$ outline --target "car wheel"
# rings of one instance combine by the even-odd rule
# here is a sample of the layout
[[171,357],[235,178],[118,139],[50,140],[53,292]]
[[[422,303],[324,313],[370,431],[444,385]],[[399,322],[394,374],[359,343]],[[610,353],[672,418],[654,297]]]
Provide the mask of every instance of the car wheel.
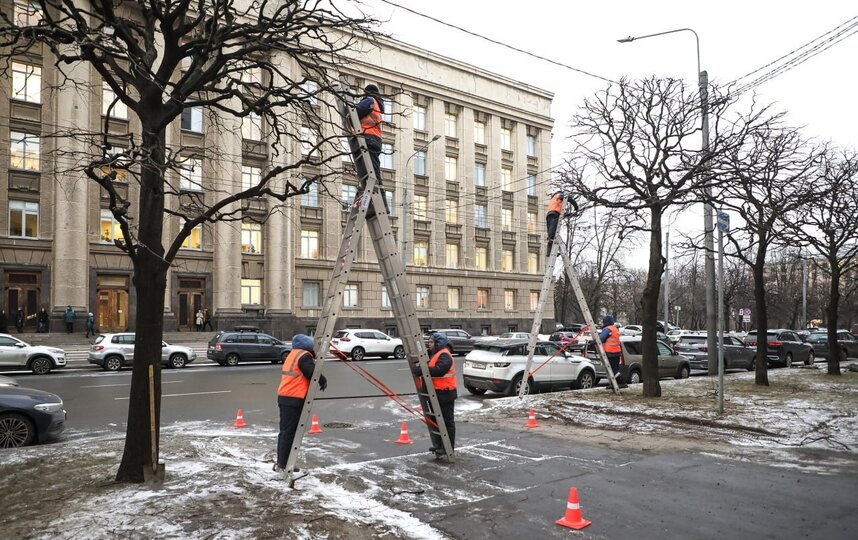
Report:
[[[522,381],[522,375],[518,375],[512,380],[508,394],[510,396],[514,396],[519,395],[521,391]],[[525,387],[524,391],[524,395],[528,395],[532,393],[534,389],[532,382],[532,380],[528,378],[528,380],[524,383]]]
[[451,347],[453,346],[448,344],[448,350],[451,356],[455,356],[456,353],[453,347]]
[[465,387],[468,392],[474,395],[483,395],[485,394],[487,390],[486,389],[471,387],[473,386],[468,386],[466,385]]
[[187,360],[185,356],[181,354],[173,354],[169,359],[168,363],[169,367],[176,369],[179,368],[183,368],[186,366]]
[[401,359],[405,358],[405,354],[404,347],[402,346],[397,346],[394,351],[394,355],[396,359]]
[[[811,366],[814,365],[815,361],[815,355],[813,350],[811,350],[810,352],[809,350],[807,361],[806,359],[805,365]],[[841,361],[845,360],[845,349],[841,354]]]
[[573,386],[573,389],[587,389],[595,387],[595,377],[593,373],[589,370],[585,370],[579,374],[576,382]]
[[359,361],[363,360],[365,356],[365,352],[363,348],[359,347],[354,347],[356,348],[353,348],[350,354],[351,356],[354,361]]
[[784,361],[784,365],[787,369],[792,367],[793,360],[793,356],[791,352],[790,352],[785,355]]
[[236,366],[240,362],[240,358],[238,354],[234,353],[231,353],[226,356],[225,361],[225,365],[232,367]]
[[629,376],[629,384],[639,384],[642,382],[642,378],[641,373],[639,370],[635,369],[636,370],[631,370]]
[[11,448],[23,446],[30,444],[35,440],[35,428],[33,423],[27,418],[21,415],[12,413],[0,415],[0,448]]
[[43,356],[34,358],[30,362],[29,368],[35,375],[43,375],[48,373],[53,369],[53,364],[51,360],[46,357]]
[[689,377],[690,373],[689,367],[686,365],[684,365],[680,367],[678,375],[675,377],[678,379],[686,379]]
[[751,361],[749,367],[746,369],[749,371],[754,371],[756,366],[756,356],[754,356]]
[[115,355],[111,355],[104,359],[104,369],[110,371],[117,371],[121,369],[122,365],[122,357]]

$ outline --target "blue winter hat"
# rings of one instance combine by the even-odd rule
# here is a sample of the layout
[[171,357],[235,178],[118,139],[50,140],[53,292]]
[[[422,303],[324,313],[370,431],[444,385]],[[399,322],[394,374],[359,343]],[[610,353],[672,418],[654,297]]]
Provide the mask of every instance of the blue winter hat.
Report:
[[605,315],[602,321],[604,326],[608,326],[613,325],[615,321],[612,315]]
[[444,347],[448,345],[449,341],[448,337],[444,333],[436,332],[431,335],[431,339],[434,341],[435,345],[439,348]]
[[292,339],[292,343],[293,349],[300,349],[312,352],[314,350],[313,345],[313,338],[304,334],[295,334]]

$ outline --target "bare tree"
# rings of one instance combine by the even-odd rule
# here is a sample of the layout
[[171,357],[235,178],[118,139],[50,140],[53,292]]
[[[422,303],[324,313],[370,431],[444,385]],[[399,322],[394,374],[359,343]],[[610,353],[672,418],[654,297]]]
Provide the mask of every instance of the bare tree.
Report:
[[662,246],[662,220],[668,207],[684,205],[707,181],[704,172],[712,159],[731,138],[720,136],[720,116],[726,106],[725,100],[714,100],[712,107],[714,137],[710,144],[710,152],[705,154],[699,151],[701,116],[699,97],[687,89],[682,81],[653,78],[636,82],[622,81],[586,100],[573,119],[578,147],[570,161],[570,174],[579,193],[592,204],[619,210],[618,221],[636,226],[639,218],[649,221],[643,229],[650,237],[647,281],[641,299],[643,329],[643,362],[644,396],[657,397],[661,395],[657,366],[656,320],[662,276],[665,263]]
[[[141,483],[144,469],[153,463],[149,445],[150,420],[160,431],[160,364],[166,275],[186,237],[200,224],[242,219],[240,201],[256,196],[282,202],[307,190],[308,182],[299,177],[301,167],[311,162],[321,173],[313,180],[324,181],[324,160],[318,152],[329,141],[320,137],[326,122],[334,122],[338,115],[321,99],[346,92],[336,84],[338,67],[352,63],[348,56],[373,39],[370,19],[347,15],[330,0],[177,0],[170,2],[155,0],[38,0],[38,14],[27,24],[3,14],[0,37],[6,59],[39,47],[60,73],[58,87],[74,87],[87,97],[103,88],[113,96],[101,130],[91,131],[85,126],[73,126],[52,135],[66,141],[79,141],[63,156],[108,194],[110,209],[123,234],[115,243],[133,262],[133,285],[138,292],[135,348],[125,449],[116,480]],[[235,186],[229,177],[225,187],[217,184],[185,190],[191,156],[187,148],[167,145],[167,128],[187,110],[202,109],[223,135],[238,130],[241,122],[249,122],[267,136],[272,164],[252,185]],[[119,145],[110,137],[112,109],[124,106],[136,119],[140,133],[128,132]],[[139,186],[139,203],[136,210],[117,179],[120,174],[132,177]],[[216,176],[225,176],[235,156],[219,154],[217,146],[207,149],[218,164]],[[184,222],[176,236],[165,236],[165,215]],[[154,370],[155,415],[150,419],[148,374],[150,367]],[[100,80],[96,86],[79,76],[91,70]]]

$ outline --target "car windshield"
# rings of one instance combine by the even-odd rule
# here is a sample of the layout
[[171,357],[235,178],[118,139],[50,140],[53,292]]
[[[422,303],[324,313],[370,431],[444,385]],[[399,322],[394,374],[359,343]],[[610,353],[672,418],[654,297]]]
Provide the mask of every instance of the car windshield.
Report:
[[679,342],[680,344],[691,343],[705,343],[708,339],[704,336],[689,336],[687,335],[680,338]]

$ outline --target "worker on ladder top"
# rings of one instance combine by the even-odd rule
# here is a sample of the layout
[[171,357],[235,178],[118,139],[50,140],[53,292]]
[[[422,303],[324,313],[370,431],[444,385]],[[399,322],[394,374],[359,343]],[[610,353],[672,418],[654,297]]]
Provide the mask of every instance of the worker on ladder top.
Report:
[[550,255],[557,229],[560,216],[563,210],[563,201],[566,200],[571,203],[576,213],[579,209],[576,202],[570,193],[566,193],[562,191],[557,191],[550,197],[547,207],[546,219],[548,242],[548,254]]
[[[382,128],[384,109],[384,102],[376,85],[370,84],[364,88],[365,96],[355,105],[360,122],[360,127],[378,180],[380,181],[380,154],[382,150]],[[352,148],[356,164],[360,162],[359,150],[353,144]]]

